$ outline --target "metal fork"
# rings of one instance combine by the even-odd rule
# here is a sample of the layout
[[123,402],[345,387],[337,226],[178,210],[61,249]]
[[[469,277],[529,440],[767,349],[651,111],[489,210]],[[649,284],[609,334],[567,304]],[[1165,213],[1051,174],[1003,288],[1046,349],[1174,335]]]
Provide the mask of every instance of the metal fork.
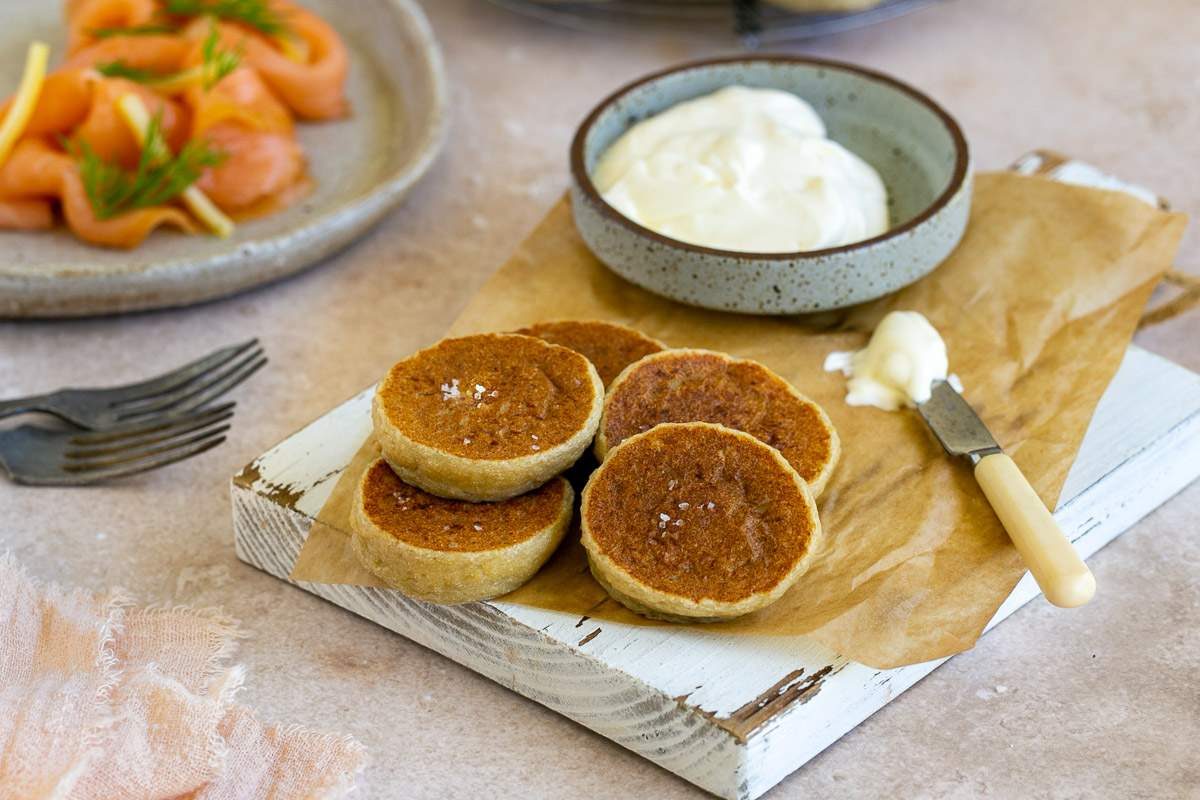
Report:
[[169,418],[127,425],[110,431],[98,432],[24,426],[9,430],[0,430],[0,468],[16,482],[31,485],[82,485],[117,478],[163,467],[204,452],[222,443],[230,426],[223,423],[233,416],[234,403],[230,402],[205,410],[188,412]]
[[20,413],[45,412],[88,430],[103,431],[136,422],[145,422],[158,417],[178,414],[201,408],[231,390],[267,363],[262,349],[255,340],[221,349],[175,370],[142,382],[106,389],[65,389],[43,395],[0,401],[0,419]]

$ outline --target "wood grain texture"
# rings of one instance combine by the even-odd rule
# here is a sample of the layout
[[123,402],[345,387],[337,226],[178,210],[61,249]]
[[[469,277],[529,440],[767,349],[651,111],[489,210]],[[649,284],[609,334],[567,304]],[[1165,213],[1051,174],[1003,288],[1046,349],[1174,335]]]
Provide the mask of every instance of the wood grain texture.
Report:
[[[847,660],[809,640],[726,634],[696,626],[660,628],[633,627],[496,601],[447,608],[414,601],[392,590],[302,583],[297,586],[418,642],[586,726],[719,796],[744,800],[758,796],[938,666],[940,661],[881,671]],[[1100,404],[1064,490],[1056,518],[1083,556],[1090,555],[1200,475],[1200,377],[1142,350],[1132,348]],[[233,480],[233,511],[236,548],[239,558],[285,581],[311,525],[338,475],[370,431],[370,390],[359,394],[259,458]],[[1028,575],[993,618],[993,626],[1038,594]]]

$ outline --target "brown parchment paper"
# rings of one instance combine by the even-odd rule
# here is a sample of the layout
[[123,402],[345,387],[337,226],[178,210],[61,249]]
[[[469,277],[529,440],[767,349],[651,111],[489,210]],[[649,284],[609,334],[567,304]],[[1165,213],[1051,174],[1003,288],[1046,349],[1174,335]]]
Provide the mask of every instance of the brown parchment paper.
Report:
[[[844,404],[844,378],[821,369],[828,352],[860,348],[881,316],[894,308],[924,312],[947,341],[952,370],[961,376],[967,397],[1049,506],[1053,508],[1099,398],[1118,367],[1149,294],[1171,262],[1186,221],[1121,194],[1059,184],[1046,179],[1001,173],[978,175],[970,224],[962,244],[936,272],[898,294],[839,313],[803,318],[756,317],[695,309],[656,297],[613,275],[592,256],[574,229],[567,200],[561,201],[471,301],[448,335],[511,329],[548,318],[599,318],[628,324],[674,346],[713,348],[764,362],[824,406],[842,436],[842,459],[818,506],[826,535],[807,575],[781,600],[766,610],[719,626],[730,632],[811,636],[851,659],[882,668],[926,661],[969,649],[1025,570],[974,480],[968,464],[947,458],[915,412],[892,413]],[[665,625],[625,611],[592,580],[576,536],[526,585],[503,599],[507,601],[639,625]],[[380,585],[349,553],[347,511],[357,478],[374,453],[368,443],[336,487],[292,574],[295,580]]]

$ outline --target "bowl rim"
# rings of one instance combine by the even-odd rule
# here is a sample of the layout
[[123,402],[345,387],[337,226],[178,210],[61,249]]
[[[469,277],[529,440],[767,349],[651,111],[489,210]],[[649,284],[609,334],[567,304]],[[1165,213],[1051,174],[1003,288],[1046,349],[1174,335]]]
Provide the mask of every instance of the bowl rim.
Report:
[[[634,233],[665,245],[696,253],[729,258],[783,261],[819,257],[861,250],[908,233],[941,212],[962,189],[966,182],[969,168],[969,148],[962,130],[952,115],[931,98],[914,87],[887,74],[845,62],[804,56],[763,54],[720,57],[693,61],[655,72],[626,84],[600,101],[578,126],[570,147],[570,171],[576,185],[603,215]],[[601,114],[616,102],[634,90],[669,76],[705,67],[757,62],[791,64],[845,71],[882,83],[905,94],[934,113],[949,130],[955,151],[955,165],[948,186],[932,203],[913,218],[876,236],[853,243],[815,250],[776,252],[757,252],[720,249],[687,242],[658,233],[630,219],[607,202],[596,188],[584,164],[584,143],[587,135]]]

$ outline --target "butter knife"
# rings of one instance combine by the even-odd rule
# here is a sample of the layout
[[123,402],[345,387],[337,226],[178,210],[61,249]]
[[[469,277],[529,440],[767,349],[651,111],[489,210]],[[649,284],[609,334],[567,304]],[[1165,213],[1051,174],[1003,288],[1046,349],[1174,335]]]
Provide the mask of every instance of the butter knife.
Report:
[[930,399],[918,405],[918,410],[948,454],[968,458],[973,466],[976,480],[1048,601],[1059,607],[1077,607],[1086,604],[1094,595],[1096,586],[1094,577],[1016,464],[1002,449],[965,399],[947,381],[934,381]]

